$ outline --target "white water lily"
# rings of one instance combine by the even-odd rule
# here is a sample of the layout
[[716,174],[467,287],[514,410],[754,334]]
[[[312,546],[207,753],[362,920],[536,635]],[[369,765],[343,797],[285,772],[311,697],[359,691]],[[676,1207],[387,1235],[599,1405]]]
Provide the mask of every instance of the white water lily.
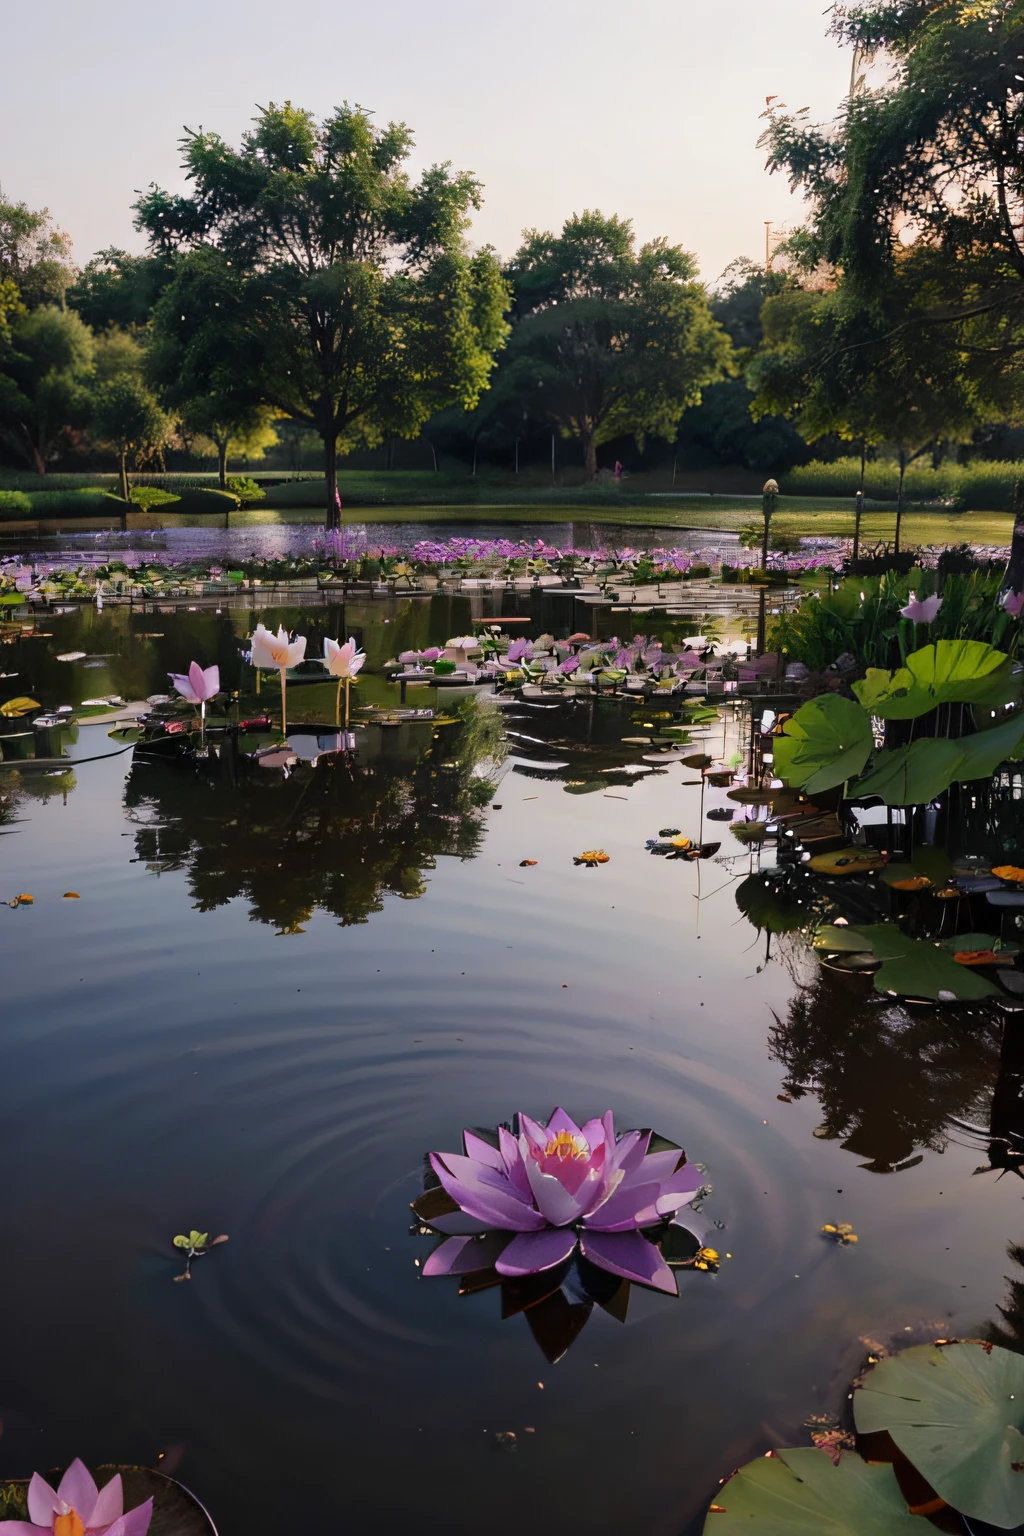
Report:
[[305,659],[306,637],[297,635],[290,640],[287,631],[281,626],[276,637],[260,623],[251,636],[251,661],[256,669],[275,669],[279,671],[281,688],[282,733],[287,734],[286,702],[286,681],[288,668],[296,666]]

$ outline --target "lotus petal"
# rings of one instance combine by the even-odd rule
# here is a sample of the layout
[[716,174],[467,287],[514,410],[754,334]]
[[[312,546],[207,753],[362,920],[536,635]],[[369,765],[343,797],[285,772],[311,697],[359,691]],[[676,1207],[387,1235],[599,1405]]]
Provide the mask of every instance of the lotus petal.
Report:
[[86,1526],[92,1523],[91,1517],[98,1498],[98,1491],[95,1481],[79,1458],[75,1458],[64,1474],[57,1490],[58,1498],[77,1512]]
[[527,1176],[539,1211],[552,1226],[559,1227],[578,1220],[582,1213],[583,1203],[553,1175],[542,1172],[536,1161],[530,1157],[525,1160]]
[[656,1203],[659,1216],[668,1216],[692,1200],[697,1193],[704,1185],[704,1176],[691,1164],[686,1164],[662,1184],[661,1191]]
[[463,1135],[466,1156],[503,1172],[505,1171],[505,1164],[501,1152],[472,1131],[465,1129]]
[[124,1507],[122,1482],[120,1474],[115,1474],[99,1492],[90,1517],[86,1523],[88,1528],[111,1525],[121,1517]]
[[635,1229],[642,1225],[649,1225],[658,1220],[658,1215],[655,1207],[662,1185],[657,1180],[628,1187],[621,1187],[595,1212],[584,1218],[584,1226],[589,1230],[616,1232]]
[[60,1501],[56,1492],[38,1473],[34,1473],[30,1481],[27,1494],[27,1502],[30,1519],[34,1524],[44,1526],[48,1530],[52,1528],[53,1516],[59,1507]]
[[513,1277],[520,1277],[541,1272],[554,1267],[568,1259],[576,1248],[577,1234],[570,1228],[549,1229],[542,1232],[522,1234],[514,1238],[494,1264],[498,1272]]
[[110,1527],[105,1536],[146,1536],[152,1519],[153,1509],[153,1497],[142,1504],[127,1512]]
[[438,1233],[453,1236],[470,1236],[493,1230],[493,1222],[484,1221],[461,1210],[424,1219],[425,1224]]
[[453,1154],[445,1154],[450,1163],[457,1165],[454,1171],[448,1169],[438,1154],[432,1153],[430,1161],[444,1188],[463,1210],[492,1226],[514,1231],[536,1231],[546,1225],[544,1217],[521,1198],[507,1180],[502,1180],[497,1172]]
[[674,1295],[679,1294],[675,1278],[658,1249],[637,1232],[601,1233],[588,1231],[581,1236],[581,1251],[586,1258],[599,1267],[624,1278]]
[[461,1236],[451,1236],[430,1254],[423,1266],[423,1274],[428,1277],[468,1274],[492,1267],[508,1243],[508,1233],[492,1233],[485,1237]]
[[499,1128],[499,1145],[510,1183],[518,1195],[526,1202],[532,1204],[533,1198],[518,1140],[503,1126]]

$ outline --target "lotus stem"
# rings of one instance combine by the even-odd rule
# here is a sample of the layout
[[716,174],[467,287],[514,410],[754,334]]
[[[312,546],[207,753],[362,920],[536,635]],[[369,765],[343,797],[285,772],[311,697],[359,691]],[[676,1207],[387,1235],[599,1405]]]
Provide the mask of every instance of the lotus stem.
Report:
[[258,668],[256,670],[256,684],[255,691],[257,696],[259,696],[261,692],[261,674]]
[[280,673],[281,695],[282,734],[286,736],[287,732],[286,701],[286,668],[281,668]]
[[345,686],[345,718],[344,723],[346,731],[349,727],[350,713],[350,685],[351,679],[347,676],[344,680]]
[[200,704],[201,724],[201,745],[205,744],[205,728],[206,706],[205,698]]

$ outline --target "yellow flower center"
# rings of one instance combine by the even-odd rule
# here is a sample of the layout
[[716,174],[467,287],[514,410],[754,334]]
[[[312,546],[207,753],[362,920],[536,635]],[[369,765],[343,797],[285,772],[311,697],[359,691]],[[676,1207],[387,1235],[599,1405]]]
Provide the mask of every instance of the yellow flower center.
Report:
[[590,1149],[585,1140],[580,1136],[574,1136],[566,1130],[561,1130],[550,1140],[544,1150],[545,1157],[555,1157],[562,1161],[566,1161],[570,1159],[585,1160],[590,1156]]
[[54,1520],[53,1531],[53,1536],[84,1536],[85,1528],[83,1521],[75,1510],[71,1509],[65,1514],[57,1515]]

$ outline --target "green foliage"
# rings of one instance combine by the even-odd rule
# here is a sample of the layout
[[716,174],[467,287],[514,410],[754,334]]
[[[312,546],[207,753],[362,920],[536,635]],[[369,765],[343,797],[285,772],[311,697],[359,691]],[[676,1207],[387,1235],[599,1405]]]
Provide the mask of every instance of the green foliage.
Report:
[[921,1345],[901,1352],[875,1365],[853,1397],[853,1412],[858,1433],[868,1434],[885,1430],[940,1497],[965,1516],[1005,1529],[1024,1523],[1024,1485],[1018,1468],[1024,1461],[1024,1358],[1018,1353],[973,1342],[956,1342],[944,1345]]
[[723,376],[729,369],[732,349],[728,336],[713,318],[692,255],[660,238],[636,248],[631,222],[587,210],[568,219],[560,233],[530,231],[507,271],[514,290],[515,325],[494,393],[521,422],[524,414],[550,422],[581,443],[588,475],[597,474],[596,447],[626,432],[642,444],[649,435],[672,439],[684,408],[698,403],[704,386]]
[[981,641],[963,640],[941,640],[910,653],[903,668],[891,673],[869,668],[864,680],[853,684],[854,693],[867,711],[884,719],[913,720],[948,703],[1003,704],[1019,697],[1019,689],[1012,679],[1012,662],[1008,655]]
[[921,1520],[909,1512],[891,1465],[870,1465],[855,1456],[843,1456],[837,1466],[817,1448],[788,1449],[757,1458],[739,1470],[720,1489],[705,1525],[705,1536],[735,1536],[741,1532],[753,1536],[920,1536]]
[[265,492],[251,477],[241,476],[230,476],[227,480],[226,489],[244,505],[248,505],[265,499]]
[[784,734],[774,742],[774,764],[777,774],[789,785],[802,788],[810,795],[835,787],[856,776],[867,762],[873,743],[869,716],[860,706],[839,695],[824,695],[803,705],[784,726]]
[[157,507],[178,503],[179,497],[158,487],[146,485],[142,486],[136,485],[130,489],[130,499],[133,504],[139,507],[144,511],[149,511]]
[[893,750],[883,750],[876,755],[871,771],[853,785],[850,792],[860,796],[878,795],[889,806],[919,805],[930,801],[946,790],[953,781],[962,756],[958,743],[951,740],[923,737],[909,745]]
[[155,308],[154,366],[165,383],[178,378],[192,399],[245,387],[244,402],[263,404],[318,431],[326,446],[328,512],[336,514],[335,448],[378,443],[386,432],[413,437],[431,414],[455,402],[471,409],[484,389],[505,330],[506,290],[491,252],[468,253],[465,238],[470,211],[480,204],[480,188],[472,176],[434,165],[413,185],[405,168],[413,140],[401,123],[378,129],[364,110],[344,105],[322,123],[288,102],[263,109],[236,152],[213,133],[192,133],[182,142],[191,195],[175,196],[152,187],[137,204],[138,222],[158,252],[181,252],[174,280]]
[[96,333],[110,329],[139,330],[147,325],[156,302],[172,274],[172,262],[165,256],[138,256],[111,246],[91,258],[67,291],[67,302]]
[[0,284],[8,280],[16,286],[26,307],[32,309],[42,306],[62,304],[64,293],[74,274],[70,237],[54,225],[47,209],[33,211],[23,202],[14,204],[0,192]]
[[863,942],[863,950],[872,952],[883,964],[874,974],[875,991],[931,1000],[977,1000],[999,995],[999,989],[973,969],[957,963],[948,951],[930,941],[908,937],[895,923],[878,923],[851,929]]
[[32,515],[32,503],[30,499],[25,493],[18,491],[0,491],[0,517],[20,517]]
[[121,506],[120,500],[101,488],[90,490],[71,491],[61,490],[31,492],[28,497],[32,516],[43,518],[74,516],[96,517],[110,514],[113,508]]
[[[908,468],[905,479],[905,496],[912,502],[955,502],[964,508],[1007,512],[1012,511],[1015,482],[1021,477],[1021,466],[1014,462],[977,460],[965,466],[947,459],[937,470],[930,465],[916,464]],[[860,458],[850,457],[827,463],[815,461],[789,469],[781,483],[785,494],[819,496],[853,496],[860,487]],[[888,459],[869,462],[866,466],[864,490],[867,497],[876,500],[896,500],[900,466]]]
[[126,466],[129,457],[136,461],[158,450],[166,440],[170,427],[169,420],[143,382],[127,373],[116,376],[97,390],[93,405],[92,429],[99,440],[107,443],[118,456],[121,466],[123,500],[128,498]]
[[44,474],[48,463],[56,456],[71,430],[84,425],[89,415],[93,344],[91,334],[78,316],[47,304],[14,314],[7,328],[8,341],[0,337],[0,434],[9,445],[36,473]]

